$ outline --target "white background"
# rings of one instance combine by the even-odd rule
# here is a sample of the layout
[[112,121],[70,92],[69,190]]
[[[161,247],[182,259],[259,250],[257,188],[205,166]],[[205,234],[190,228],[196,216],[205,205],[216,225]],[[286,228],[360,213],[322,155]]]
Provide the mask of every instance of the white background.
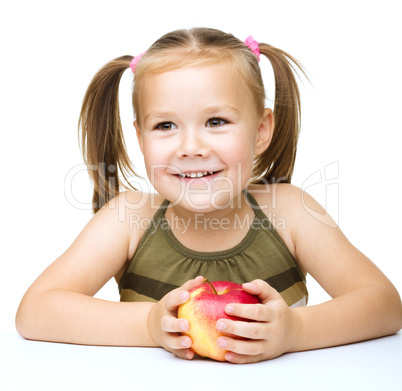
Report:
[[[0,4],[1,63],[0,81],[1,139],[0,149],[1,169],[1,244],[0,249],[1,271],[0,295],[2,307],[0,329],[13,329],[15,311],[24,292],[37,276],[69,246],[91,216],[90,205],[92,193],[78,145],[77,125],[80,106],[88,83],[99,67],[117,56],[141,53],[163,34],[174,29],[201,26],[219,28],[243,39],[252,34],[255,39],[284,49],[301,61],[306,68],[312,83],[302,82],[302,128],[293,183],[308,190],[333,216],[349,239],[376,263],[402,293],[401,252],[401,159],[402,56],[401,41],[402,31],[398,1],[245,1],[99,1],[72,0],[66,1],[14,1]],[[139,172],[143,171],[134,133],[130,103],[131,76],[128,70],[122,79],[121,98],[122,121],[132,158]],[[117,285],[112,281],[98,293],[99,297],[118,300]],[[310,281],[310,304],[327,300],[326,294]],[[270,94],[272,77],[264,58],[261,62]]]

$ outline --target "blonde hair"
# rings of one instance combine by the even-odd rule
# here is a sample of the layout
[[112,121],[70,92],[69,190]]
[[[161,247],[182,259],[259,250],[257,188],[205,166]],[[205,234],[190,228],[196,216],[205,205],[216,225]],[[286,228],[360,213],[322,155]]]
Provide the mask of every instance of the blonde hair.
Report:
[[[120,119],[118,93],[120,79],[125,70],[129,67],[133,56],[123,56],[110,61],[96,73],[89,86],[84,98],[80,115],[79,124],[83,156],[94,184],[93,203],[94,213],[119,192],[124,185],[120,183],[119,170],[128,184],[129,175],[136,175],[127,153]],[[184,67],[228,61],[236,69],[247,85],[255,102],[257,113],[262,114],[265,106],[265,90],[257,58],[243,42],[232,35],[215,29],[203,28],[195,28],[188,30],[177,30],[164,35],[153,44],[141,58],[135,68],[133,95],[133,110],[138,121],[140,103],[138,96],[144,76],[151,73],[159,73]],[[302,67],[295,59],[285,52],[265,43],[259,43],[260,54],[266,56],[272,65],[275,81],[275,97],[273,110],[275,125],[272,141],[266,151],[255,157],[252,178],[252,183],[283,182],[290,183],[294,167],[300,126],[300,96],[294,70],[296,66],[304,75]]]

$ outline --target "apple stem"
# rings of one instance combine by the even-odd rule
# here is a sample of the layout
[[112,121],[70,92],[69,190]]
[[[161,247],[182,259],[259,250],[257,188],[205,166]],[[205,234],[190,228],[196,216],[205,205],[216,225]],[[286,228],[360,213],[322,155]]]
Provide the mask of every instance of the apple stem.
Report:
[[214,294],[218,295],[218,294],[216,290],[212,284],[208,279],[204,279],[204,282],[208,283],[211,287],[214,293]]

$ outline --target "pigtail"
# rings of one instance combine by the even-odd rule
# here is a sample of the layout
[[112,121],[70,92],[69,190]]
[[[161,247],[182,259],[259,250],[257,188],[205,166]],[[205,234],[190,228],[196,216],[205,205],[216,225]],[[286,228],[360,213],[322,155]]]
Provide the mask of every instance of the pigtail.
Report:
[[264,182],[271,181],[290,183],[293,172],[295,161],[297,148],[297,144],[300,128],[300,95],[298,85],[295,76],[295,66],[305,75],[301,66],[295,59],[285,52],[268,44],[260,43],[259,46],[260,53],[266,56],[272,65],[275,81],[275,98],[273,111],[274,115],[275,125],[273,136],[269,148],[255,159],[254,178],[254,182]]
[[94,185],[92,205],[95,214],[101,207],[119,193],[120,187],[119,170],[128,184],[127,177],[134,173],[131,162],[128,156],[123,135],[119,110],[119,82],[125,70],[129,67],[132,56],[124,56],[113,60],[99,70],[91,81],[84,98],[79,120],[79,128],[81,128],[81,144],[84,160],[87,165],[89,173]]

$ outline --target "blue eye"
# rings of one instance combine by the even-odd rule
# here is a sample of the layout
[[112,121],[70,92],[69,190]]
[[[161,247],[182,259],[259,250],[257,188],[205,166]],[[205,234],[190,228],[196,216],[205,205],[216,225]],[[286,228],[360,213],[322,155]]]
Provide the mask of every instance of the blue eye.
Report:
[[223,125],[227,123],[228,122],[223,119],[219,118],[212,118],[208,120],[206,125],[209,127],[218,127]]
[[176,125],[171,122],[161,122],[163,123],[159,123],[155,128],[155,129],[162,130],[171,130],[177,128]]

